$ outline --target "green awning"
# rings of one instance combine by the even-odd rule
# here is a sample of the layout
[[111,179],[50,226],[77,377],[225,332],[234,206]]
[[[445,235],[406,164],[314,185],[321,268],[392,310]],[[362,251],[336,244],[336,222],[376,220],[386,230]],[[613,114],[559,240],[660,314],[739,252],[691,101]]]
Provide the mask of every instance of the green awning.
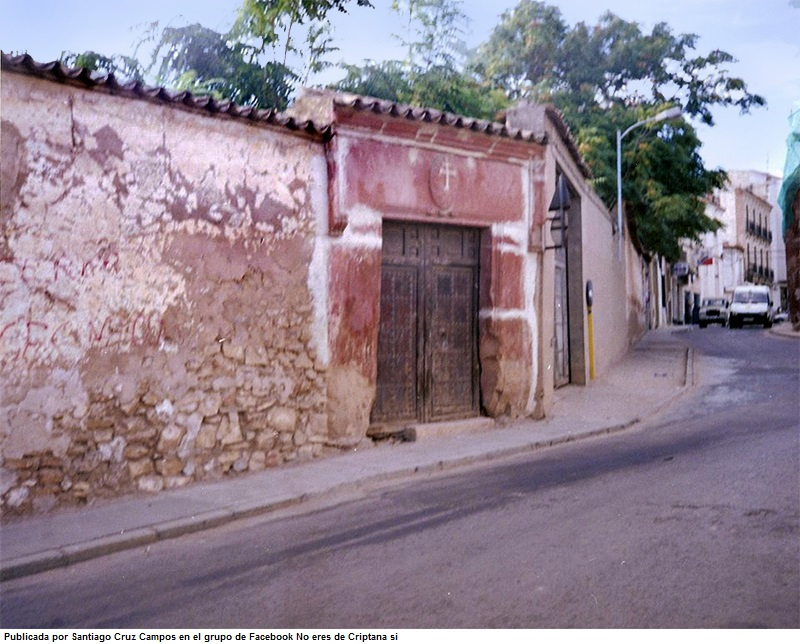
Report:
[[782,185],[778,197],[778,203],[783,213],[783,233],[784,239],[788,228],[792,225],[794,218],[792,207],[796,196],[800,188],[800,110],[796,110],[789,118],[790,126],[790,133],[787,139],[787,153]]

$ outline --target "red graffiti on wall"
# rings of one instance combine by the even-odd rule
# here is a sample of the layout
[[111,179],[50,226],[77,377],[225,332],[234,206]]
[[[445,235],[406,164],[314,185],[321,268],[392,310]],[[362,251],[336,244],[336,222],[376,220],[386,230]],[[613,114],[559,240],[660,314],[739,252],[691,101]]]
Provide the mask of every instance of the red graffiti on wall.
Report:
[[25,359],[31,349],[35,350],[46,343],[46,333],[48,329],[48,325],[42,322],[23,317],[20,317],[4,326],[0,331],[0,347],[17,347],[15,351],[10,352],[10,361],[15,361],[19,359]]
[[61,279],[77,280],[84,279],[94,274],[107,273],[118,273],[120,268],[120,256],[115,244],[102,248],[89,260],[81,262],[65,255],[40,262],[31,263],[27,258],[20,267],[22,282],[31,287],[38,279],[48,283],[54,283]]
[[137,347],[159,347],[165,338],[164,321],[157,312],[138,311],[117,313],[89,321],[85,329],[66,321],[57,326],[52,326],[41,320],[34,319],[29,315],[21,316],[0,328],[0,365],[23,361],[31,363],[41,362],[58,355],[61,346],[71,342],[90,348],[112,349],[122,351]]
[[97,255],[88,261],[84,262],[81,268],[81,277],[85,277],[86,275],[98,272],[103,272],[116,273],[119,269],[119,254],[116,247],[108,247],[100,250]]
[[164,338],[164,328],[163,319],[155,312],[146,313],[141,311],[130,315],[110,315],[101,320],[90,321],[88,327],[88,336],[89,344],[103,348],[145,346],[158,347]]

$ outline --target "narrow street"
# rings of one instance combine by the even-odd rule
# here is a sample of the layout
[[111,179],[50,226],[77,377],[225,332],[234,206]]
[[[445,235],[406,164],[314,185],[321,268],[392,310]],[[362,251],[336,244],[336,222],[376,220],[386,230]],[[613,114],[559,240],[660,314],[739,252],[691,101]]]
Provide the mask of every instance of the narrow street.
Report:
[[800,345],[755,328],[682,331],[681,338],[697,352],[699,385],[665,413],[627,432],[573,443],[420,480],[366,491],[331,507],[309,508],[253,519],[2,584],[2,627],[73,627],[536,628],[800,628],[800,440]]

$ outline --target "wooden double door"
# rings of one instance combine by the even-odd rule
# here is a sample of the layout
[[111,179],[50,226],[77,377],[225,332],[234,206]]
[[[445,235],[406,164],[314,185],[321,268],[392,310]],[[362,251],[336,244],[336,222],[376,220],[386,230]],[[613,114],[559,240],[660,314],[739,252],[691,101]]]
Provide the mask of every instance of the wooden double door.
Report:
[[372,412],[372,423],[389,423],[405,421],[425,422],[474,416],[479,413],[479,381],[477,327],[480,230],[450,226],[385,222],[383,228],[383,248],[378,355],[377,396]]

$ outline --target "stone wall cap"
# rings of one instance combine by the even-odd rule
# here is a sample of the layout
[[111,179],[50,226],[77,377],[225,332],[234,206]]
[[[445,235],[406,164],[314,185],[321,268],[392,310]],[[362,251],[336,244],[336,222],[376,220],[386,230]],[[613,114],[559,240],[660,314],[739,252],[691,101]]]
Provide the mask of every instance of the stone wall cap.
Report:
[[456,128],[509,139],[525,143],[547,144],[547,135],[542,131],[537,131],[511,126],[505,122],[484,120],[426,107],[414,106],[388,100],[342,92],[305,87],[301,95],[287,113],[299,118],[307,118],[321,122],[334,123],[337,109],[343,109],[364,112],[422,123],[427,123]]

